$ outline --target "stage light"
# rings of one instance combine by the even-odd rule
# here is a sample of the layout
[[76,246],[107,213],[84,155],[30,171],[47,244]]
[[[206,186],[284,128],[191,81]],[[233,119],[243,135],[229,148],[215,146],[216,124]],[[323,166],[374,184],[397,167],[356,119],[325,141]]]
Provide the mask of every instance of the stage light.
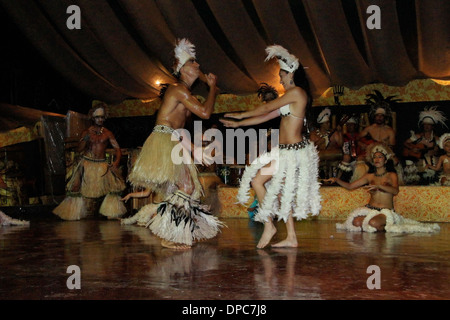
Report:
[[440,85],[446,86],[450,85],[450,80],[444,80],[434,79],[430,79],[434,82]]

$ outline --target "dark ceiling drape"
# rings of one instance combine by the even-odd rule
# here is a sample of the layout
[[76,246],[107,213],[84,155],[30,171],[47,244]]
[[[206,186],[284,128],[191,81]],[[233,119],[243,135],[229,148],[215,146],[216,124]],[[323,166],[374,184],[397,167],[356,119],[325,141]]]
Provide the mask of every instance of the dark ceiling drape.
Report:
[[[216,73],[223,93],[244,94],[255,93],[260,82],[267,82],[278,86],[277,63],[264,63],[265,46],[278,43],[296,55],[307,69],[313,93],[317,97],[332,85],[343,85],[355,89],[369,83],[378,82],[401,87],[416,78],[450,79],[450,1],[444,0],[270,0],[98,0],[33,0],[0,0],[0,4],[29,40],[55,69],[77,87],[93,97],[111,103],[117,103],[127,98],[149,99],[157,96],[159,88],[156,82],[173,82],[171,73],[173,45],[177,38],[187,37],[196,45],[197,57],[203,71]],[[67,7],[74,4],[81,8],[81,30],[70,30],[66,27]],[[366,27],[367,7],[374,4],[381,8],[381,29],[370,30]]]

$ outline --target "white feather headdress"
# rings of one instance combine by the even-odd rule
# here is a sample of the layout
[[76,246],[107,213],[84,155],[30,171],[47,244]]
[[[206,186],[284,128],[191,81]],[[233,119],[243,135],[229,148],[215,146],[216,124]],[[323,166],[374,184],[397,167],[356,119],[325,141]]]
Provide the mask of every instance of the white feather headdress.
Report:
[[277,58],[281,69],[287,71],[291,73],[295,72],[298,68],[299,67],[299,63],[298,58],[288,52],[285,48],[279,45],[271,45],[273,46],[268,46],[265,50],[267,54],[265,61],[267,61],[275,57]]
[[319,115],[317,119],[317,123],[320,124],[330,120],[331,112],[332,111],[328,108],[325,108]]
[[370,163],[373,163],[373,158],[374,154],[378,152],[383,154],[385,156],[386,160],[393,158],[394,154],[394,153],[391,148],[384,144],[379,142],[375,142],[370,145],[369,146],[366,152],[367,153],[366,157],[366,161]]
[[178,73],[183,65],[189,60],[193,58],[195,59],[196,57],[195,47],[188,39],[184,38],[182,39],[178,39],[175,49],[174,48],[175,57],[177,60],[177,64],[175,68],[175,72],[173,73]]
[[450,133],[446,133],[444,134],[439,138],[438,143],[439,147],[442,149],[444,149],[444,146],[446,142],[450,141]]
[[419,125],[422,123],[435,124],[440,123],[444,126],[447,127],[446,123],[444,122],[448,119],[444,116],[443,112],[436,110],[437,108],[435,105],[434,107],[426,108],[419,114]]

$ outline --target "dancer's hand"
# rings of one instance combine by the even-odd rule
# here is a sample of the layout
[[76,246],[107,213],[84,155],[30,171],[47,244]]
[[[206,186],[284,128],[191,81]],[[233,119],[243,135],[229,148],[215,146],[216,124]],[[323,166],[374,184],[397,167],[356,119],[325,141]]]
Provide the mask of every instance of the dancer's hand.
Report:
[[237,112],[233,113],[228,113],[224,114],[224,117],[229,118],[237,119],[239,120],[243,118],[242,116],[242,112]]
[[221,119],[218,120],[222,123],[223,123],[224,126],[227,127],[235,128],[239,127],[239,122],[231,120]]
[[364,186],[363,189],[364,189],[371,193],[378,191],[379,191],[379,189],[377,185],[366,185],[368,186]]
[[205,74],[206,82],[210,88],[215,88],[216,86],[217,80],[217,76],[211,73],[210,73],[206,75]]
[[206,155],[204,152],[203,154],[202,161],[203,165],[208,166],[209,166],[214,163],[214,160],[212,156],[210,155]]
[[126,202],[125,203],[132,197],[131,194],[127,194],[126,196],[119,200]]
[[322,180],[327,183],[333,184],[337,183],[337,178],[333,177],[331,178]]
[[211,151],[214,147],[211,142],[211,144],[210,144],[203,148],[202,153],[202,161],[203,165],[209,166],[214,163],[214,158]]

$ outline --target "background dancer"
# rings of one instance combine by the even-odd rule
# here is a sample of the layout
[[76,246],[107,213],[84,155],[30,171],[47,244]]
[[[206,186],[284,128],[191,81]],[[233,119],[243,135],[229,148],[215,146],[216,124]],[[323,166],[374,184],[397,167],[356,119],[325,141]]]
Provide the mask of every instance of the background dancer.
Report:
[[[13,225],[28,225],[30,224],[29,221],[14,219],[10,217],[1,211],[0,212],[0,226]],[[1,176],[0,178],[0,188],[3,189],[7,189],[8,187],[7,185],[2,178]]]
[[336,183],[345,188],[351,190],[364,186],[370,193],[370,198],[369,202],[365,207],[359,208],[351,212],[345,223],[335,225],[338,230],[375,232],[382,231],[402,233],[415,232],[434,232],[440,229],[437,224],[427,224],[418,222],[401,216],[394,211],[394,204],[393,197],[399,193],[398,177],[392,159],[395,155],[389,147],[381,143],[373,143],[368,149],[366,155],[367,159],[366,161],[372,164],[372,168],[369,168],[369,172],[359,179],[351,183],[345,182],[338,178],[331,178],[327,180],[332,183]]
[[427,168],[437,171],[442,169],[442,173],[439,177],[439,183],[444,186],[450,186],[450,133],[444,133],[440,138],[438,143],[439,147],[445,151],[445,154],[441,155],[436,166],[428,165],[427,164]]
[[[120,200],[120,193],[127,187],[119,169],[119,165],[122,153],[119,145],[112,132],[103,126],[107,116],[107,109],[105,104],[101,103],[93,107],[89,113],[89,117],[94,123],[86,130],[82,134],[78,149],[82,156],[72,176],[67,185],[67,195],[63,202],[53,210],[53,213],[65,220],[78,220],[86,217],[90,207],[95,207],[97,200],[103,198],[102,202],[99,209],[99,213],[109,218],[118,218],[127,212],[124,204]],[[109,164],[106,158],[106,149],[110,144],[114,148],[115,154],[113,163]]]

